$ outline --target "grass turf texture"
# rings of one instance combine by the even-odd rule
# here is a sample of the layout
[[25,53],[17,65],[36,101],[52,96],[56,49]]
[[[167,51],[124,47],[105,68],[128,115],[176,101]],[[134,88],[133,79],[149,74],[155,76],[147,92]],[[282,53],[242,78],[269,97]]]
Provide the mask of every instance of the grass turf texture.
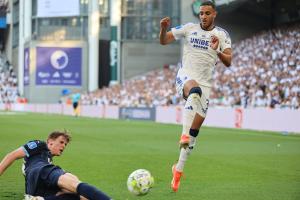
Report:
[[[105,120],[86,118],[76,118],[68,116],[33,114],[23,114],[9,115],[1,113],[0,118],[0,154],[1,160],[7,153],[32,139],[44,139],[53,130],[66,129],[72,132],[73,140],[67,147],[63,156],[54,158],[54,163],[75,174],[83,181],[93,184],[117,200],[133,200],[137,199],[150,200],[255,200],[293,200],[300,199],[300,137],[295,135],[282,135],[277,133],[230,129],[211,128],[203,127],[198,138],[197,144],[186,165],[185,174],[178,192],[174,193],[170,190],[171,172],[171,166],[179,156],[178,141],[181,130],[181,126],[158,124],[152,122]],[[14,163],[0,178],[0,200],[19,200],[23,198],[24,188],[24,179],[21,173],[21,160]],[[155,183],[154,187],[147,196],[138,197],[134,196],[127,191],[126,182],[128,175],[137,168],[146,168],[154,175]]]

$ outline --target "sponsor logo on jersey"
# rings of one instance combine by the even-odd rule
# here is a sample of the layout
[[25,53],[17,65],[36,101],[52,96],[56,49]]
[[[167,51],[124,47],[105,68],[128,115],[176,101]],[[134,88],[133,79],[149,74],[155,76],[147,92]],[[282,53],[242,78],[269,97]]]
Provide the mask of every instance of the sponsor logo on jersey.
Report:
[[207,50],[209,46],[209,41],[207,40],[197,38],[191,37],[190,42],[191,44],[194,48],[205,49]]

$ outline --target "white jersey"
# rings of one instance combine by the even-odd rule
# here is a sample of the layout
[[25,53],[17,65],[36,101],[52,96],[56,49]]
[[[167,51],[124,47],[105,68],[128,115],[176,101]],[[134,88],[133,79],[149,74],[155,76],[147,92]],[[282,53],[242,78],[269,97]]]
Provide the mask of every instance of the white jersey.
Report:
[[219,38],[219,45],[218,49],[221,51],[228,48],[231,48],[231,40],[229,34],[223,29],[217,26],[210,31],[206,31],[201,28],[200,24],[189,23],[171,29],[172,32],[176,40],[184,39],[183,48],[182,66],[182,70],[192,79],[196,80],[199,84],[204,86],[211,87],[212,85],[212,76],[214,68],[218,58],[217,51],[212,49],[210,45],[211,36],[214,35]]

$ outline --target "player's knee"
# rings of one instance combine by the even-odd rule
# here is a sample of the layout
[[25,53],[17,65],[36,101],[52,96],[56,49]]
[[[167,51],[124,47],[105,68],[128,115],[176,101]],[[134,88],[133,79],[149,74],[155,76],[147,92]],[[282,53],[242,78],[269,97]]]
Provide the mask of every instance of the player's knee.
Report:
[[79,178],[75,175],[70,173],[66,173],[66,175],[72,179],[74,179],[74,181],[78,181],[79,183]]
[[189,92],[189,96],[192,94],[198,94],[201,98],[202,94],[202,89],[199,87],[195,87],[191,88]]
[[66,174],[60,176],[58,180],[58,185],[61,189],[65,189],[73,193],[76,193],[77,186],[80,184],[80,181],[77,176],[74,175],[70,173],[66,173]]

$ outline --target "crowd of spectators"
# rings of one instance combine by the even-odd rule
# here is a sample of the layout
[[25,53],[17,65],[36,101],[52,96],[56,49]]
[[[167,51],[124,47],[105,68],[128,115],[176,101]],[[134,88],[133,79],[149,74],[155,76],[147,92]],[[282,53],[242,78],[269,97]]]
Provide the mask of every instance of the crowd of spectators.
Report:
[[8,61],[5,56],[4,54],[0,53],[0,104],[5,104],[14,103],[18,101],[19,96],[17,84],[17,78],[12,66]]
[[[262,32],[233,45],[233,59],[231,68],[227,68],[220,63],[217,64],[214,74],[214,83],[210,99],[210,106],[220,106],[233,107],[237,106],[248,107],[284,107],[296,109],[300,106],[300,24],[296,24],[291,26],[285,26],[267,31]],[[82,104],[88,105],[93,104],[98,104],[141,107],[163,105],[174,105],[183,104],[182,98],[177,95],[175,90],[174,81],[177,71],[176,66],[171,65],[161,70],[156,70],[124,82],[122,85],[118,84],[95,91],[91,93],[86,93],[82,95]]]
[[234,45],[234,58],[231,67],[227,69],[223,67],[217,66],[214,75],[214,82],[211,100],[211,105],[232,106],[255,107],[280,107],[299,108],[300,100],[300,23],[292,26],[286,26],[263,32]]
[[165,66],[163,70],[158,70],[152,71],[144,75],[136,77],[130,80],[126,81],[121,85],[119,84],[115,84],[109,87],[103,88],[92,93],[86,93],[82,95],[81,103],[85,105],[95,104],[96,105],[102,104],[107,105],[117,105],[127,107],[151,107],[160,105],[164,105],[179,104],[181,99],[176,93],[174,85],[174,78],[176,75],[176,66],[171,65],[169,66]]
[[[270,107],[291,108],[296,109],[300,107],[300,24],[296,24],[292,26],[286,26],[266,31],[260,33],[233,45],[233,59],[231,68],[227,68],[218,63],[214,72],[214,83],[212,89],[210,100],[210,106],[218,106],[233,107],[237,106],[248,107]],[[151,107],[161,105],[176,105],[184,103],[175,90],[174,81],[178,67],[172,64],[161,69],[149,72],[145,74],[126,81],[122,84],[117,84],[103,88],[94,92],[82,94],[81,102],[85,105],[97,105],[101,104],[108,105],[117,105],[127,107]],[[0,53],[0,103],[13,103],[18,101],[19,96],[17,88],[17,78],[12,66],[7,60],[4,55]]]

